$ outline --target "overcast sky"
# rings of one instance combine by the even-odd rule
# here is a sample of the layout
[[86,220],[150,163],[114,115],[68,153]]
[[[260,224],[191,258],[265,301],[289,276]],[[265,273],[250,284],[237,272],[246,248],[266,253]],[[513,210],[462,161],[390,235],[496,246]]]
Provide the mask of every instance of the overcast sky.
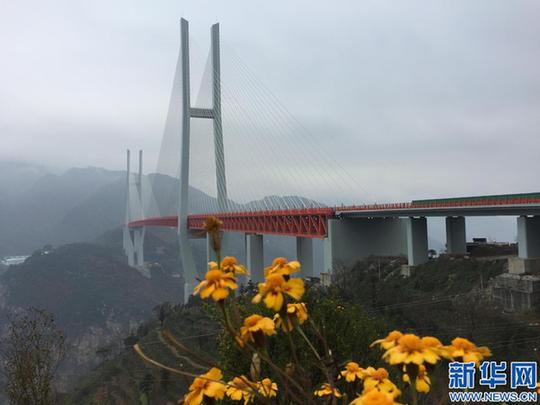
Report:
[[123,168],[125,147],[145,149],[149,167],[154,167],[159,150],[178,52],[180,16],[190,20],[192,36],[206,47],[209,26],[219,20],[223,40],[311,133],[319,150],[326,150],[378,200],[408,200],[418,197],[540,191],[540,2],[534,0],[370,1],[266,1],[198,0],[194,1],[76,0],[54,1],[0,0],[0,159],[31,161],[64,167],[75,166],[98,166],[115,169]]

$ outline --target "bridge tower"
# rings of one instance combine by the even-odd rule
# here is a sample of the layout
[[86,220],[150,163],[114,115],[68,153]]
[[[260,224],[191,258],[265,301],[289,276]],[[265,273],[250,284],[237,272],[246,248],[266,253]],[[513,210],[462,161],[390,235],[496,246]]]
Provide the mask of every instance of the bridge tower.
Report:
[[[139,227],[132,230],[128,225],[131,220],[131,179],[130,154],[130,150],[127,150],[126,183],[126,209],[125,222],[123,230],[123,245],[124,251],[128,259],[128,265],[142,269],[144,265],[144,245],[145,227]],[[137,207],[137,218],[144,219],[144,213],[142,191],[143,155],[143,151],[139,150],[139,161],[138,174],[135,181],[136,193],[138,202]]]
[[181,61],[180,65],[181,73],[182,115],[181,136],[180,181],[178,215],[178,229],[180,252],[182,261],[184,280],[184,299],[186,303],[193,289],[197,273],[192,251],[189,241],[190,237],[188,229],[188,210],[190,143],[190,118],[209,119],[213,120],[213,127],[218,207],[219,211],[227,211],[227,196],[224,155],[223,137],[221,115],[221,83],[219,24],[211,25],[211,61],[212,83],[212,106],[208,108],[191,107],[190,80],[189,41],[189,21],[181,18],[181,46],[180,55]]
[[130,213],[131,209],[130,198],[130,179],[131,175],[130,166],[130,151],[129,148],[126,152],[127,157],[126,176],[126,204],[125,221],[123,229],[123,248],[128,260],[128,266],[134,266],[135,261],[134,256],[135,258],[134,248],[132,240],[131,233],[129,226],[130,219],[131,215]]

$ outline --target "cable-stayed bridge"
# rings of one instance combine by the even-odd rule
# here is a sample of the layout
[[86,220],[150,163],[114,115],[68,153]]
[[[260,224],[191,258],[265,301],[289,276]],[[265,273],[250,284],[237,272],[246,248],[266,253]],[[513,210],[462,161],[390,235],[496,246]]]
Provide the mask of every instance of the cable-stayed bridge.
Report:
[[[366,256],[406,256],[411,267],[427,261],[427,216],[446,217],[447,251],[452,254],[466,254],[466,237],[465,216],[517,216],[519,257],[525,261],[540,258],[540,193],[516,194],[438,199],[385,204],[375,203],[355,177],[330,155],[266,88],[254,76],[241,60],[229,49],[232,62],[222,65],[218,23],[211,27],[211,45],[206,62],[200,64],[200,86],[196,97],[192,100],[195,81],[190,71],[195,62],[190,58],[194,42],[190,41],[188,21],[181,19],[180,49],[156,174],[144,177],[141,151],[137,173],[132,173],[128,150],[126,214],[124,233],[124,248],[130,265],[144,266],[144,230],[148,227],[177,228],[187,298],[198,275],[189,240],[201,237],[205,218],[212,214],[223,221],[224,247],[229,232],[244,233],[247,262],[253,281],[261,281],[263,272],[263,234],[296,237],[297,257],[303,264],[305,276],[313,276],[313,240],[318,237],[324,241],[324,271],[330,273],[335,264],[349,265]],[[160,186],[166,177],[177,179],[177,186],[171,195],[164,197]],[[222,80],[223,75],[232,80]]]

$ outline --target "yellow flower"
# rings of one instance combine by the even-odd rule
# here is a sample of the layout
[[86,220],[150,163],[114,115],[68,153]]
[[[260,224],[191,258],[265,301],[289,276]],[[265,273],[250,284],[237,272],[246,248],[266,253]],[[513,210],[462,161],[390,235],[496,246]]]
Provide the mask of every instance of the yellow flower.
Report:
[[364,393],[372,389],[375,389],[391,394],[394,398],[400,395],[401,392],[393,382],[388,379],[389,375],[386,369],[382,368],[376,369],[372,367],[368,367],[364,373]]
[[337,398],[339,398],[343,396],[337,388],[332,389],[332,387],[327,383],[323,383],[320,389],[315,391],[314,392],[315,395],[319,397],[323,397],[332,395]]
[[189,389],[189,393],[184,396],[184,404],[189,405],[198,405],[203,403],[205,397],[213,398],[218,400],[223,399],[226,389],[224,383],[220,381],[222,378],[222,372],[217,368],[212,368],[205,374],[195,378]]
[[431,384],[431,380],[427,374],[425,365],[419,365],[418,375],[415,382],[416,389],[418,392],[422,392],[426,393],[430,391]]
[[300,300],[304,293],[305,289],[303,280],[298,278],[290,279],[286,281],[282,275],[278,274],[271,274],[266,279],[266,281],[258,284],[259,291],[252,301],[254,303],[259,303],[264,296],[264,302],[267,307],[277,312],[282,308],[284,301],[283,293],[285,293],[297,300]]
[[258,389],[259,394],[260,394],[264,397],[269,398],[274,397],[278,394],[277,393],[278,388],[276,383],[272,382],[269,378],[264,378],[263,380],[257,383]]
[[371,389],[355,399],[348,405],[401,405],[395,401],[392,395],[385,392],[379,391],[375,389]]
[[264,335],[270,336],[276,334],[274,321],[268,317],[264,317],[260,315],[254,314],[244,319],[243,325],[240,329],[240,335],[237,339],[239,345],[243,347],[246,342],[250,341],[255,343],[261,348],[264,344]]
[[236,289],[238,286],[234,277],[231,273],[225,273],[220,270],[214,269],[207,272],[204,280],[200,282],[198,286],[195,287],[193,295],[196,295],[200,293],[201,298],[205,299],[211,296],[216,302],[225,299],[229,294],[229,289]]
[[300,271],[301,264],[297,261],[293,261],[289,262],[286,258],[278,257],[273,260],[272,265],[265,268],[264,273],[265,277],[267,277],[271,274],[279,274],[283,276],[289,276],[293,273]]
[[353,382],[358,379],[363,379],[365,370],[359,366],[359,364],[355,362],[348,362],[345,366],[345,370],[344,370],[340,372],[341,376],[345,377],[346,381],[349,382]]
[[440,340],[435,337],[427,336],[421,338],[422,343],[427,347],[438,349],[443,347],[443,345]]
[[[426,371],[426,367],[423,365],[418,365],[418,374],[415,381],[415,385],[416,391],[426,393],[430,392],[431,385],[431,381]],[[403,381],[410,384],[410,377],[406,372],[403,376]]]
[[387,350],[391,348],[396,346],[398,341],[403,335],[402,333],[396,330],[394,330],[388,334],[388,336],[382,339],[379,339],[373,342],[370,346],[371,348],[375,345],[379,345],[382,349]]
[[292,304],[287,304],[287,318],[284,322],[279,314],[275,314],[274,321],[277,327],[281,327],[285,332],[290,332],[293,328],[293,323],[295,318],[301,326],[308,318],[307,307],[305,303],[294,303]]
[[234,377],[232,381],[228,382],[228,387],[226,393],[228,397],[235,401],[239,401],[243,400],[245,405],[249,403],[253,399],[255,395],[254,391],[255,383],[248,380],[248,378],[243,375],[239,377]]
[[419,365],[427,362],[431,364],[435,364],[440,359],[439,350],[429,346],[426,346],[419,337],[413,334],[404,334],[398,341],[397,345],[387,350],[383,355],[383,359],[392,365],[401,364],[408,364],[413,363]]
[[231,256],[225,256],[221,263],[221,270],[227,273],[231,273],[235,275],[238,274],[243,274],[243,275],[247,274],[247,272],[244,266],[238,264],[238,262],[236,258]]
[[437,361],[441,358],[439,357],[444,357],[445,353],[445,351],[444,347],[442,343],[438,338],[430,336],[426,336],[421,338],[421,341],[425,348],[426,352],[430,352],[435,355],[438,356]]
[[457,337],[452,341],[450,346],[446,346],[442,349],[446,355],[446,357],[452,360],[460,360],[464,362],[473,362],[478,365],[485,357],[491,356],[491,351],[486,346],[480,347],[476,346],[475,344],[464,338]]

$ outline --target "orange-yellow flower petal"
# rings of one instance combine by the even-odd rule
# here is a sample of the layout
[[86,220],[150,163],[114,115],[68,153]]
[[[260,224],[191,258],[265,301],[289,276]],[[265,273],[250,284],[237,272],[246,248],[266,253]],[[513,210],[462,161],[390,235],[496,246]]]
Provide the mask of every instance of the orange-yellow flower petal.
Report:
[[273,259],[272,265],[265,268],[264,271],[265,278],[272,274],[279,274],[283,276],[289,276],[294,273],[300,271],[301,266],[298,261],[288,261],[286,258],[280,257]]
[[343,397],[340,391],[336,388],[331,389],[333,388],[327,383],[323,383],[319,389],[315,391],[314,392],[315,395],[319,397],[324,397],[332,395],[337,398]]
[[226,273],[218,269],[214,269],[207,272],[203,281],[202,281],[195,287],[193,295],[200,294],[201,298],[205,299],[211,296],[214,301],[219,301],[229,296],[229,290],[239,288],[234,277],[231,273]]
[[363,378],[365,370],[359,366],[359,364],[355,362],[348,362],[345,366],[345,370],[344,370],[340,372],[341,376],[345,377],[346,381],[349,382],[353,382],[356,380],[364,379]]
[[276,383],[271,381],[269,378],[265,378],[257,383],[258,391],[263,397],[270,398],[277,396],[277,394],[278,388]]
[[424,365],[420,365],[418,371],[418,375],[415,382],[415,386],[417,391],[420,392],[427,393],[430,391],[431,387],[431,381],[428,375],[427,376],[426,368]]
[[212,368],[207,373],[195,378],[192,384],[190,385],[188,394],[185,395],[184,402],[187,405],[199,405],[203,403],[205,397],[213,398],[217,400],[223,399],[226,390],[226,386],[221,380],[223,377],[221,371],[217,368]]
[[284,302],[284,294],[286,294],[297,300],[300,300],[304,293],[305,289],[303,280],[298,278],[286,280],[281,274],[271,274],[266,279],[266,281],[258,284],[259,291],[252,301],[254,303],[260,303],[264,297],[264,302],[267,307],[277,312],[280,310]]
[[394,398],[400,395],[401,393],[397,386],[389,379],[389,375],[387,370],[383,368],[376,369],[372,367],[368,367],[364,372],[364,393],[371,389],[375,389],[391,394]]
[[473,362],[478,365],[485,357],[491,356],[491,351],[486,347],[479,347],[465,338],[458,337],[451,341],[451,346],[446,346],[441,350],[446,354],[445,358],[446,357],[452,360],[460,360],[464,362]]
[[387,350],[391,348],[396,346],[398,341],[403,335],[402,333],[396,330],[395,330],[391,332],[385,338],[374,341],[370,346],[371,347],[376,346],[374,345],[379,345],[382,349]]
[[371,389],[355,399],[348,405],[401,405],[395,401],[392,395],[385,392],[379,391],[375,389]]
[[239,401],[243,400],[245,405],[252,401],[255,396],[255,392],[254,390],[256,386],[255,383],[251,382],[248,378],[243,375],[239,377],[234,377],[232,381],[229,381],[226,393],[228,397],[235,401]]
[[231,273],[235,275],[238,274],[246,275],[248,273],[247,272],[244,266],[238,264],[238,262],[236,258],[231,256],[227,256],[222,260],[221,265],[221,270],[227,273]]
[[250,341],[258,344],[258,346],[262,346],[262,340],[266,334],[266,336],[270,336],[276,333],[274,321],[272,319],[255,314],[244,319],[243,325],[240,329],[240,334],[237,340],[241,347],[247,342]]
[[287,306],[287,319],[283,320],[280,314],[275,314],[274,321],[277,327],[280,328],[286,332],[292,331],[295,320],[300,325],[304,323],[308,318],[307,307],[305,303],[288,303]]
[[417,336],[413,334],[406,334],[398,339],[397,345],[387,350],[383,355],[383,359],[392,365],[413,363],[419,365],[425,362],[432,364],[435,364],[440,358],[438,349],[428,346]]

